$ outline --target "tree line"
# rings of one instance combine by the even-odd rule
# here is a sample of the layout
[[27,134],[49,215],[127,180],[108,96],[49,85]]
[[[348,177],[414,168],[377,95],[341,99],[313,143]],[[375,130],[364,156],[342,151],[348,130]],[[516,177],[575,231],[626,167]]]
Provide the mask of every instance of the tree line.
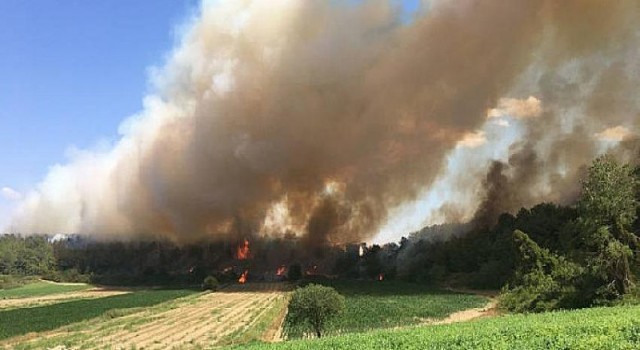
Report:
[[640,167],[617,163],[612,157],[604,156],[593,161],[582,183],[582,191],[576,202],[568,206],[546,203],[500,215],[492,227],[483,227],[474,223],[436,225],[412,234],[397,243],[369,246],[355,244],[344,247],[329,246],[306,249],[304,243],[291,237],[251,240],[252,256],[248,261],[233,261],[238,242],[202,242],[186,245],[179,245],[165,241],[96,242],[77,237],[54,241],[44,236],[0,235],[0,274],[21,275],[44,275],[57,280],[76,280],[110,284],[201,283],[204,277],[213,275],[222,282],[235,280],[239,271],[248,269],[253,272],[287,264],[290,270],[302,271],[307,279],[330,275],[344,278],[399,279],[427,284],[460,287],[503,289],[502,303],[506,308],[517,311],[539,311],[560,308],[584,307],[619,302],[638,294],[637,280],[640,273]]
[[580,198],[571,206],[563,206],[551,203],[542,203],[528,209],[523,208],[514,215],[507,213],[501,214],[493,227],[487,228],[464,225],[442,225],[423,230],[403,239],[399,245],[394,243],[370,248],[365,256],[365,269],[371,276],[381,272],[387,276],[423,283],[475,288],[502,289],[502,306],[513,311],[541,311],[562,308],[575,308],[614,303],[638,297],[639,289],[636,283],[640,274],[640,167],[635,168],[628,164],[620,164],[610,157],[604,156],[593,161],[582,183]]

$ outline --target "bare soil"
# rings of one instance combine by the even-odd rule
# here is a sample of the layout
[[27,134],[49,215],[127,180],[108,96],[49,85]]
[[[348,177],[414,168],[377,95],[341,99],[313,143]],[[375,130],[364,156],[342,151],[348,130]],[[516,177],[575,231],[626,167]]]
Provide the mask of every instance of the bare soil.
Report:
[[431,322],[427,322],[430,324],[447,324],[460,322],[464,322],[483,317],[495,316],[497,313],[497,302],[494,298],[482,308],[476,308],[464,310],[451,314],[444,319]]

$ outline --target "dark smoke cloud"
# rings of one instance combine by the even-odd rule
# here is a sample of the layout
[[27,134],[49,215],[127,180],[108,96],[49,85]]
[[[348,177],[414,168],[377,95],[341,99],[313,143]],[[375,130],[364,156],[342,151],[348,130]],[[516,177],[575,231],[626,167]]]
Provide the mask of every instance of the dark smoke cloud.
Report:
[[[498,106],[501,97],[539,96],[545,110],[541,117],[522,120],[527,132],[507,163],[513,174],[504,175],[506,165],[493,165],[490,175],[506,185],[498,197],[508,210],[536,198],[537,186],[547,187],[543,195],[578,174],[580,169],[596,152],[594,133],[622,123],[637,127],[638,59],[638,7],[636,1],[437,1],[411,24],[401,22],[399,10],[388,1],[368,1],[358,5],[342,5],[332,1],[231,1],[205,4],[165,66],[153,77],[158,91],[145,99],[145,110],[121,125],[122,139],[108,152],[82,152],[67,165],[55,167],[40,186],[24,200],[14,219],[13,229],[23,232],[79,232],[105,237],[136,237],[155,234],[181,242],[206,237],[244,236],[290,232],[306,235],[310,244],[353,241],[370,237],[386,220],[390,209],[415,198],[441,173],[445,157],[465,136],[484,126],[488,109]],[[484,168],[487,159],[480,159],[468,167]],[[620,110],[600,114],[613,102]],[[624,111],[635,111],[630,118]]]
[[[563,1],[545,4],[541,13],[551,21],[541,33],[540,46],[534,52],[531,63],[512,87],[509,95],[522,96],[533,95],[541,100],[541,112],[538,116],[522,118],[515,115],[523,129],[519,141],[511,145],[507,161],[495,160],[491,162],[482,185],[484,190],[472,220],[480,226],[493,225],[502,212],[515,212],[522,207],[527,207],[543,201],[551,201],[562,204],[572,204],[580,192],[580,178],[584,177],[588,165],[599,154],[612,153],[622,162],[636,162],[640,155],[636,140],[640,131],[640,31],[640,3],[632,1],[611,2],[595,1]],[[458,185],[469,188],[478,185],[473,178],[463,177]],[[474,204],[464,203],[470,207]]]

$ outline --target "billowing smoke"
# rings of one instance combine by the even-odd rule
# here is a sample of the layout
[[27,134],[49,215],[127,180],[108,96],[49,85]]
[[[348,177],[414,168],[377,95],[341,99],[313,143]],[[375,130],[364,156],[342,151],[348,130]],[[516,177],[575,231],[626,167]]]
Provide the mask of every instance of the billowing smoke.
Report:
[[[494,121],[504,127],[503,134],[520,132],[520,140],[511,146],[508,161],[492,166],[490,174],[515,185],[499,187],[509,199],[499,210],[511,210],[532,200],[566,198],[581,168],[598,152],[607,151],[597,135],[622,135],[619,141],[637,133],[640,116],[640,14],[638,1],[471,0],[431,1],[408,23],[395,1],[338,2],[334,1],[268,0],[250,1],[232,0],[204,3],[164,67],[154,72],[155,93],[145,98],[143,111],[120,125],[121,139],[109,150],[78,152],[68,164],[54,167],[38,188],[26,196],[13,219],[13,230],[25,233],[63,232],[92,234],[102,237],[160,236],[179,241],[234,235],[295,233],[307,237],[310,243],[357,241],[372,236],[387,219],[391,209],[414,199],[445,173],[447,155],[458,147],[478,147],[490,139],[481,129]],[[455,175],[460,187],[470,189],[473,199],[448,208],[459,213],[476,209],[485,192],[472,189],[481,183],[492,155],[479,152]]]

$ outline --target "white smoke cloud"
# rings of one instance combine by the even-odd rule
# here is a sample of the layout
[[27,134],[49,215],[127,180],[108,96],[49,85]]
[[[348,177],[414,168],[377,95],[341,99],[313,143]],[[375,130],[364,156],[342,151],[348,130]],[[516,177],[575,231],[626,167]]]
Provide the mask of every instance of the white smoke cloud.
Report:
[[505,128],[510,126],[510,124],[508,120],[501,118],[497,118],[499,119],[494,119],[493,124],[494,124],[501,127],[505,127]]
[[23,197],[21,193],[14,189],[9,187],[1,187],[0,192],[5,199],[11,201],[18,201],[22,199]]
[[497,107],[489,110],[487,114],[488,118],[498,118],[506,116],[518,119],[532,118],[537,117],[542,113],[542,104],[540,100],[534,96],[530,96],[526,99],[506,98],[500,99]]
[[632,136],[633,134],[627,127],[623,126],[617,126],[611,127],[605,129],[600,132],[593,134],[598,139],[604,141],[610,141],[619,142],[624,140]]
[[487,139],[484,131],[480,130],[480,131],[471,132],[464,135],[462,139],[458,142],[458,146],[462,147],[471,148],[475,148],[485,144],[487,141]]

